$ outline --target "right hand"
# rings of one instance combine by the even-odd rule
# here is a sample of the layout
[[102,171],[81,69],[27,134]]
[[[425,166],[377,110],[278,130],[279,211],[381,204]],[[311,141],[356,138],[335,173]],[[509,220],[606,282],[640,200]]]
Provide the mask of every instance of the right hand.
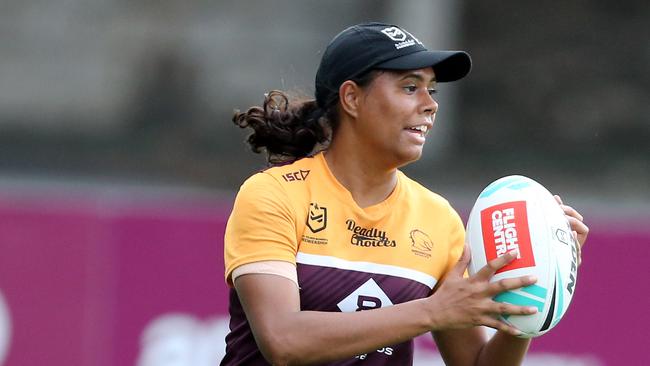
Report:
[[520,331],[499,319],[499,314],[522,315],[536,314],[538,308],[532,307],[518,306],[494,301],[493,297],[502,292],[512,290],[533,284],[538,280],[533,276],[527,276],[500,280],[492,283],[489,282],[496,271],[508,264],[518,255],[515,251],[509,252],[491,261],[477,273],[465,279],[463,275],[470,261],[470,250],[467,244],[459,261],[447,275],[441,285],[429,299],[432,303],[432,307],[435,330],[470,328],[474,326],[485,326],[506,332],[513,335],[521,335]]

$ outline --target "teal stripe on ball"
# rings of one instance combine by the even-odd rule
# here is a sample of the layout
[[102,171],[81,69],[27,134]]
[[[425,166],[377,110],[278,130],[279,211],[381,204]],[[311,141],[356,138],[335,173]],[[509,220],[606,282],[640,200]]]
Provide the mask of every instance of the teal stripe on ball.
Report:
[[534,284],[521,288],[521,291],[525,292],[534,296],[538,297],[542,299],[546,299],[547,293],[547,289],[537,285]]
[[483,198],[488,197],[500,189],[506,187],[510,189],[518,190],[527,187],[531,184],[524,180],[519,176],[514,176],[499,182],[495,182],[491,184],[484,189],[479,196],[479,198]]
[[509,189],[517,190],[525,188],[530,186],[530,183],[525,181],[521,181],[523,182],[517,182],[512,184],[507,187]]
[[480,195],[479,198],[487,197],[491,195],[498,190],[506,186],[514,181],[520,179],[517,177],[512,177],[499,182],[494,182],[486,187]]
[[538,312],[542,312],[544,307],[544,303],[540,301],[521,295],[511,292],[504,292],[499,294],[493,298],[496,301],[501,302],[508,303],[519,306],[533,306],[538,308]]

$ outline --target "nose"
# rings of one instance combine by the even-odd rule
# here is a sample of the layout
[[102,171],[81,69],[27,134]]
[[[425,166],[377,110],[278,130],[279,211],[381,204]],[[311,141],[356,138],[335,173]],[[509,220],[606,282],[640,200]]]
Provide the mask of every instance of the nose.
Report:
[[437,102],[433,97],[427,90],[423,93],[421,108],[421,113],[428,114],[433,114],[437,112],[438,108],[438,104]]

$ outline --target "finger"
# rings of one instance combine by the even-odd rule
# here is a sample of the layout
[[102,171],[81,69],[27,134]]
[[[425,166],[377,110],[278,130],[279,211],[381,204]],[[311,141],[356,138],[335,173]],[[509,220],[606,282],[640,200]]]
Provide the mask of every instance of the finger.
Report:
[[561,205],[563,204],[563,202],[560,196],[558,195],[554,195],[555,200]]
[[507,291],[521,288],[527,286],[531,285],[537,282],[537,278],[534,276],[521,276],[523,277],[509,278],[500,280],[489,284],[487,289],[486,294],[491,297],[495,296],[500,293]]
[[513,250],[499,257],[488,262],[486,266],[485,266],[475,274],[474,278],[477,278],[481,280],[486,280],[490,278],[501,268],[505,266],[511,262],[516,258],[518,254],[518,250]]
[[581,242],[576,231],[573,231],[574,237],[576,242],[578,243],[581,245],[577,245],[577,262],[578,266],[580,266],[582,261],[582,247],[586,239],[586,233],[585,235],[582,239],[582,244],[580,244],[580,241]]
[[463,276],[463,275],[469,264],[471,257],[471,252],[469,247],[467,243],[465,243],[463,252],[455,266],[451,269],[450,274],[458,276]]
[[584,219],[582,215],[576,210],[573,207],[566,205],[561,204],[560,206],[566,215],[570,217],[573,217],[581,221],[585,220]]
[[581,221],[573,217],[568,217],[568,219],[571,229],[575,234],[576,239],[581,247],[585,243],[589,230],[588,226]]
[[[582,259],[581,258],[581,252],[582,244],[578,245],[577,246],[577,263],[579,267],[581,264]],[[576,231],[573,231],[573,234],[576,242],[579,243],[580,243],[579,238],[578,240],[578,235]]]
[[514,327],[509,325],[503,321],[487,317],[484,321],[482,325],[501,331],[505,332],[514,336],[518,336],[524,333]]
[[538,313],[538,308],[533,306],[517,306],[509,303],[493,302],[491,309],[494,314],[507,315],[530,315]]

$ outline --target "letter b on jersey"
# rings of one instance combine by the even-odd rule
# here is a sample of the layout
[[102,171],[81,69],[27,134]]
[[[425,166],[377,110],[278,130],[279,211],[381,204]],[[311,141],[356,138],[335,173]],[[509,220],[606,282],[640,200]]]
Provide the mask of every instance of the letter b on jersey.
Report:
[[337,305],[342,312],[352,312],[372,309],[394,305],[387,295],[375,281],[371,278],[347,296],[341,301]]
[[380,308],[382,305],[381,299],[374,297],[370,296],[360,295],[358,298],[357,303],[357,307],[356,311],[368,310],[371,309]]

